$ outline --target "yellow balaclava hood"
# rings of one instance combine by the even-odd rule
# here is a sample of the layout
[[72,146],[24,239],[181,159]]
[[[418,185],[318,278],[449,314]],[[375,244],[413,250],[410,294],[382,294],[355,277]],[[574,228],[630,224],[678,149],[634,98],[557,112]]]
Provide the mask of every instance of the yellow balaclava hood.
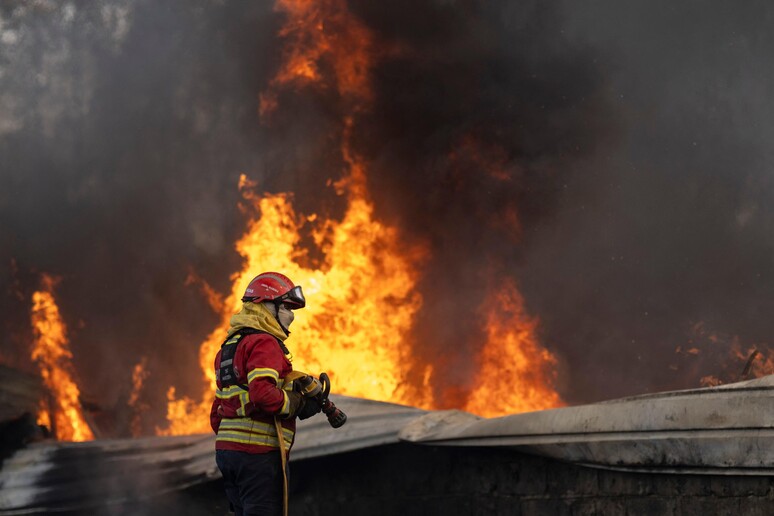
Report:
[[230,320],[230,327],[227,333],[229,337],[243,328],[251,328],[267,332],[283,341],[289,336],[283,330],[276,319],[263,304],[246,301],[239,312],[233,315]]

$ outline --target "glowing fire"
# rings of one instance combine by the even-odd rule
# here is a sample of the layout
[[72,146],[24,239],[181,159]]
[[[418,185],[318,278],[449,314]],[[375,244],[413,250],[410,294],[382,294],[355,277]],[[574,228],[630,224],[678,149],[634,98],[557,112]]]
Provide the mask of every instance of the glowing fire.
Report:
[[141,396],[144,383],[149,375],[147,368],[147,357],[142,357],[140,361],[134,367],[132,371],[132,390],[127,403],[132,410],[132,418],[130,428],[133,436],[138,437],[142,434],[141,418],[148,408],[147,404],[141,402]]
[[143,384],[149,373],[146,369],[147,367],[147,357],[143,357],[134,367],[132,371],[132,390],[128,402],[129,407],[134,407],[138,404],[143,385]]
[[[299,230],[316,217],[299,218],[294,212],[287,195],[280,194],[255,200],[261,216],[250,224],[247,232],[237,244],[237,249],[246,261],[244,269],[232,278],[234,282],[221,323],[201,347],[200,362],[209,380],[207,396],[211,396],[215,385],[213,360],[223,340],[230,316],[239,309],[245,286],[255,275],[254,271],[269,268],[281,271],[303,286],[308,299],[315,299],[306,309],[297,311],[292,331],[304,337],[290,345],[294,354],[294,368],[313,373],[328,372],[338,393],[423,406],[422,399],[400,399],[403,375],[408,358],[406,342],[422,300],[414,290],[417,274],[412,265],[420,255],[419,250],[413,255],[398,247],[397,231],[373,220],[372,205],[361,199],[353,199],[342,221],[322,223],[316,235],[325,255],[325,263],[318,267],[309,268],[299,264],[304,259]],[[191,411],[198,410],[206,427],[209,400],[196,409],[188,400],[176,400],[173,389],[167,394],[171,401],[168,416],[171,422],[170,433],[191,433]]]
[[80,392],[73,378],[71,362],[72,355],[68,348],[66,329],[53,295],[56,280],[45,273],[42,277],[42,289],[34,293],[32,297],[33,304],[31,314],[31,320],[35,337],[31,358],[38,363],[44,383],[50,392],[51,399],[50,408],[42,410],[37,419],[42,423],[48,422],[58,439],[66,441],[84,441],[94,439],[93,433],[85,421],[79,399]]
[[559,395],[548,387],[555,381],[553,367],[556,363],[555,357],[539,345],[535,336],[537,320],[529,318],[525,312],[523,299],[512,282],[504,282],[496,295],[486,307],[488,311],[480,310],[486,319],[487,342],[483,349],[474,388],[464,408],[470,412],[487,417],[537,410],[562,405]]
[[277,89],[290,83],[299,87],[324,81],[320,64],[324,62],[333,70],[335,86],[342,97],[350,97],[359,102],[368,101],[371,97],[369,78],[373,48],[373,39],[369,30],[355,17],[348,12],[345,0],[277,0],[274,8],[287,14],[287,22],[278,35],[287,42],[284,51],[282,66],[270,83],[269,89],[260,95],[260,112],[262,116],[267,116],[278,107]]
[[50,429],[52,426],[48,405],[45,401],[41,401],[38,411],[36,422],[39,425]]
[[725,358],[727,370],[719,376],[713,375],[707,375],[702,377],[699,382],[702,387],[709,387],[757,378],[768,375],[774,374],[774,354],[766,345],[743,347],[738,337],[734,337]]
[[[687,346],[676,346],[675,357],[681,359],[670,365],[670,369],[699,377],[699,386],[710,387],[752,379],[774,374],[774,352],[767,343],[744,344],[739,336],[716,330],[702,321],[691,325],[688,331]],[[705,374],[710,371],[714,374]]]
[[[221,323],[200,347],[200,363],[207,383],[202,402],[177,397],[174,386],[168,392],[168,428],[156,430],[163,435],[209,431],[207,418],[215,385],[213,359],[222,343],[230,316],[240,308],[240,299],[248,282],[261,271],[274,270],[284,273],[303,287],[309,304],[297,312],[292,331],[302,338],[291,338],[289,345],[295,356],[294,368],[316,374],[327,371],[337,393],[430,408],[437,406],[427,382],[433,372],[433,363],[411,369],[413,377],[408,377],[409,364],[413,365],[410,344],[416,316],[423,302],[416,290],[426,252],[402,244],[398,230],[374,219],[374,207],[367,185],[368,162],[355,152],[351,143],[356,113],[368,108],[371,97],[369,75],[375,55],[374,38],[362,23],[347,11],[345,0],[278,0],[275,7],[287,14],[287,22],[280,34],[287,42],[283,64],[261,99],[261,114],[265,119],[278,108],[278,91],[283,87],[312,87],[335,88],[343,102],[340,138],[341,155],[348,168],[335,186],[338,194],[345,195],[347,206],[341,221],[295,213],[290,194],[255,196],[246,177],[240,178],[240,187],[257,212],[236,247],[245,260],[242,270],[232,275],[233,289],[223,304]],[[552,388],[555,358],[538,344],[534,332],[537,321],[526,316],[521,297],[514,284],[502,289],[499,310],[486,316],[487,342],[479,359],[481,369],[474,388],[463,394],[460,408],[489,416],[560,406],[561,401]],[[302,243],[301,235],[310,233],[323,258],[314,264]],[[491,381],[493,375],[504,375],[503,381]]]

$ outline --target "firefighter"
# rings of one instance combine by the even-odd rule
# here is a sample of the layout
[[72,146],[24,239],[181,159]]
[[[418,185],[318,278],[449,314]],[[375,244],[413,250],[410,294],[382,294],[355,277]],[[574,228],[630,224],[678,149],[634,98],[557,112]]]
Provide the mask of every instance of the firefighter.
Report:
[[266,272],[254,278],[246,289],[241,310],[231,318],[227,337],[215,359],[217,387],[211,411],[211,425],[216,435],[216,462],[223,476],[226,493],[235,515],[280,515],[287,511],[286,453],[293,444],[297,417],[304,419],[320,412],[322,406],[313,399],[306,399],[285,385],[285,379],[292,370],[290,353],[284,342],[290,334],[288,329],[294,318],[293,310],[304,308],[305,300],[300,286],[295,286],[290,279],[280,273]]

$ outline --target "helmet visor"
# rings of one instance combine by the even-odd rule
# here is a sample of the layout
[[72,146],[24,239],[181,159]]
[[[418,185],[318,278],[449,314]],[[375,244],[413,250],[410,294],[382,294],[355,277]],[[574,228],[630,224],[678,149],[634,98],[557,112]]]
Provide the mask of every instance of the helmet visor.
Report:
[[275,300],[281,303],[289,305],[289,307],[293,309],[304,308],[306,303],[301,287],[302,286],[296,286],[283,295]]

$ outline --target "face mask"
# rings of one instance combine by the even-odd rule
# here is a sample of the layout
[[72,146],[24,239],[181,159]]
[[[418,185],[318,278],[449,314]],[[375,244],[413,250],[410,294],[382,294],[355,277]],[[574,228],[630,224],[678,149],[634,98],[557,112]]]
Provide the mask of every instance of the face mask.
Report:
[[281,305],[278,311],[278,320],[281,325],[286,329],[288,329],[294,319],[294,315],[293,311],[288,309]]

